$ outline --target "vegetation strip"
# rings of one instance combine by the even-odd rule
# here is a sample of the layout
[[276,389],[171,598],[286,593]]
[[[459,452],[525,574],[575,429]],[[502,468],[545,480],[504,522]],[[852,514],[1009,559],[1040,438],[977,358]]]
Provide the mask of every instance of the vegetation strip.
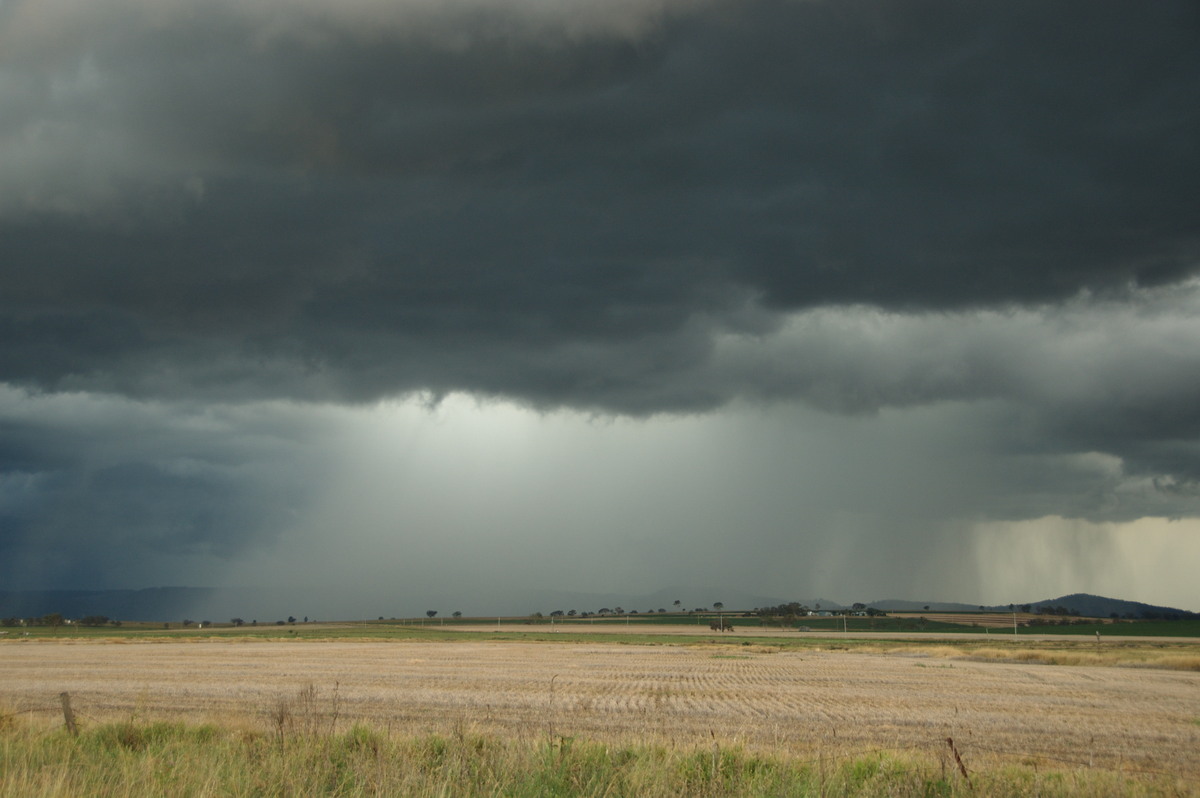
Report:
[[[1162,668],[1200,672],[1200,641],[1164,640],[1148,636],[1136,640],[1070,635],[1042,637],[997,634],[982,638],[920,636],[891,637],[885,632],[870,636],[760,635],[750,626],[735,633],[699,634],[674,634],[661,625],[622,625],[620,630],[591,631],[570,625],[555,627],[518,624],[487,626],[455,624],[422,626],[396,622],[343,622],[290,626],[232,627],[163,630],[158,626],[128,624],[121,628],[34,628],[29,636],[0,637],[0,644],[46,641],[93,640],[119,642],[167,642],[217,640],[236,642],[333,642],[344,641],[375,642],[456,641],[527,642],[662,646],[698,646],[732,654],[845,650],[902,655],[915,652],[938,657],[1064,665],[1090,665]],[[1190,633],[1195,621],[1146,622],[1146,626]],[[1141,624],[1122,624],[1122,632]]]
[[396,736],[362,723],[336,733],[285,715],[277,732],[164,722],[121,722],[96,726],[73,738],[62,729],[49,731],[9,717],[0,730],[0,796],[100,796],[169,794],[184,796],[386,795],[639,796],[874,796],[1127,796],[1195,795],[1193,788],[1166,773],[1119,773],[1084,769],[1056,770],[1040,767],[967,763],[951,743],[951,758],[917,746],[845,757],[798,758],[761,755],[718,743],[695,748],[643,745],[615,745],[569,737],[522,740],[463,732],[451,735]]

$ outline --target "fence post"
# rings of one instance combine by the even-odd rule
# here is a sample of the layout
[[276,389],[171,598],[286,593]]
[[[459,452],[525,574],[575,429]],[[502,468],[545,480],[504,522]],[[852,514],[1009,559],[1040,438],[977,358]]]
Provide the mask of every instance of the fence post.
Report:
[[68,692],[65,691],[60,694],[61,703],[65,722],[67,730],[72,736],[77,736],[78,732],[74,714],[70,704],[70,697]]
[[969,788],[973,789],[973,785],[964,763],[951,737],[947,737],[946,741],[953,755],[961,774],[966,781]]

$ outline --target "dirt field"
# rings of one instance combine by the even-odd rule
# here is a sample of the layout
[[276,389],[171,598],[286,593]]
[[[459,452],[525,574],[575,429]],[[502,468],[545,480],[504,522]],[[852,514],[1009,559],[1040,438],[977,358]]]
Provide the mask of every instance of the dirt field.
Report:
[[[292,717],[342,725],[361,719],[395,732],[454,732],[465,729],[528,737],[576,735],[690,746],[741,744],[751,748],[827,756],[881,749],[942,751],[951,736],[968,762],[1008,760],[1065,768],[1088,767],[1172,773],[1200,781],[1200,673],[1145,669],[1032,665],[933,658],[916,653],[871,654],[836,650],[779,652],[757,648],[532,643],[482,640],[447,642],[14,642],[0,645],[0,712],[28,712],[61,723],[58,694],[68,690],[83,724],[119,718],[212,720],[270,728],[286,700]],[[317,688],[316,700],[306,704],[296,698],[308,684]]]

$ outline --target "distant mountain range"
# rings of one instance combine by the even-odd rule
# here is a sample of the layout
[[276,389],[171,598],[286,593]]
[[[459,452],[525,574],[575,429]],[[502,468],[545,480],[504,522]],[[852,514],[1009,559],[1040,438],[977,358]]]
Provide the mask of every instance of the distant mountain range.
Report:
[[[101,614],[113,619],[176,623],[184,619],[225,621],[234,616],[268,622],[305,613],[324,620],[376,617],[378,613],[336,603],[334,597],[324,599],[306,590],[304,601],[278,590],[247,588],[160,587],[135,590],[100,590],[0,591],[0,618],[31,618],[58,612],[69,619]],[[726,610],[741,611],[796,602],[814,609],[840,610],[852,606],[822,598],[780,598],[712,588],[671,587],[648,594],[593,594],[531,589],[493,602],[483,597],[461,603],[445,597],[430,599],[427,606],[440,608],[446,615],[453,609],[461,609],[468,615],[517,615],[558,610],[596,611],[603,607],[630,611],[711,609],[718,600]],[[1089,617],[1157,618],[1192,615],[1185,610],[1087,594],[1072,594],[1056,598],[1005,605],[983,605],[983,611],[1005,612],[1027,606],[1034,612],[1043,607],[1058,608]],[[862,603],[887,612],[978,612],[982,606],[962,603],[890,599]],[[381,599],[370,606],[386,607],[386,617],[411,617],[423,614],[424,609],[403,609]]]
[[136,590],[110,590],[88,591],[64,590],[0,592],[0,618],[31,618],[58,612],[66,618],[78,618],[93,615],[101,615],[120,620],[157,621],[180,621],[214,592],[209,588],[175,587],[160,587]]
[[1192,614],[1180,609],[1087,594],[1076,593],[1052,599],[1003,605],[974,605],[946,602],[922,602],[903,600],[880,600],[867,605],[886,611],[901,612],[913,612],[927,610],[931,612],[965,612],[974,611],[1005,612],[1026,607],[1034,613],[1043,608],[1065,608],[1069,613],[1090,617],[1109,617],[1115,614],[1120,617],[1145,618],[1157,618]]
[[[339,620],[422,616],[427,609],[437,609],[444,614],[460,609],[467,616],[517,616],[557,610],[597,611],[604,607],[644,613],[648,611],[709,608],[719,601],[730,611],[772,605],[785,601],[741,592],[702,588],[667,588],[651,594],[591,593],[537,589],[507,591],[501,596],[490,596],[483,592],[423,596],[418,605],[384,593],[348,598],[343,591],[312,589],[161,587],[136,590],[102,590],[0,591],[0,618],[30,618],[58,612],[68,619],[97,615],[124,620],[178,622],[184,619],[226,621],[233,617],[270,622],[290,616],[309,616],[323,620]],[[835,608],[842,605],[823,599],[815,599],[807,603]]]

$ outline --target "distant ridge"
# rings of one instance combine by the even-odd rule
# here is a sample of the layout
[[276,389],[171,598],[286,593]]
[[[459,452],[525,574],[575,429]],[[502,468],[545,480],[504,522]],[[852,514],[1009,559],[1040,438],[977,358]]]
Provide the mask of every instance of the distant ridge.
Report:
[[[34,618],[57,612],[70,619],[97,614],[124,621],[178,622],[185,618],[222,620],[237,615],[267,621],[306,614],[325,619],[364,619],[383,614],[415,616],[423,610],[409,608],[407,613],[395,602],[384,599],[337,604],[338,596],[308,589],[300,598],[295,591],[255,588],[159,587],[142,589],[95,590],[0,591],[0,618]],[[853,606],[824,598],[778,598],[719,588],[674,586],[646,594],[612,593],[591,594],[563,591],[530,589],[493,599],[482,593],[466,600],[461,597],[429,597],[428,605],[448,613],[451,608],[464,610],[467,615],[521,615],[558,610],[596,611],[605,606],[640,612],[661,609],[675,611],[674,600],[681,600],[680,610],[709,609],[719,600],[727,611],[741,612],[796,602],[813,609],[837,611]],[[981,607],[985,612],[1003,612],[1028,606],[1032,612],[1047,607],[1091,617],[1167,618],[1190,617],[1195,613],[1181,609],[1080,593],[1049,599]],[[957,602],[888,599],[864,603],[869,607],[892,612],[980,612],[981,606]]]
[[1034,611],[1041,606],[1056,607],[1063,607],[1086,616],[1099,617],[1108,617],[1115,613],[1120,617],[1148,618],[1192,615],[1192,612],[1175,608],[1145,604],[1140,602],[1108,598],[1094,595],[1077,593],[1033,604]]
[[[940,612],[960,612],[979,611],[981,605],[971,605],[962,603],[931,601],[915,601],[895,599],[888,599],[872,602],[866,602],[867,606],[886,611],[905,612],[917,612],[921,611]],[[992,610],[997,608],[984,607],[987,609]]]
[[1056,598],[1027,602],[1016,602],[1010,605],[972,605],[960,603],[931,601],[923,602],[890,599],[869,603],[868,606],[887,611],[904,612],[917,612],[926,610],[932,612],[963,612],[976,611],[1001,612],[1028,606],[1031,611],[1037,612],[1042,608],[1064,608],[1070,612],[1089,617],[1109,617],[1115,613],[1118,617],[1154,618],[1193,615],[1190,611],[1138,602],[1104,597],[1091,594],[1075,593]]
[[60,590],[34,591],[0,591],[0,618],[29,618],[58,613],[67,618],[75,618],[98,615],[121,620],[157,621],[178,621],[191,612],[192,608],[208,599],[215,592],[210,588],[178,587],[156,587],[136,590]]

